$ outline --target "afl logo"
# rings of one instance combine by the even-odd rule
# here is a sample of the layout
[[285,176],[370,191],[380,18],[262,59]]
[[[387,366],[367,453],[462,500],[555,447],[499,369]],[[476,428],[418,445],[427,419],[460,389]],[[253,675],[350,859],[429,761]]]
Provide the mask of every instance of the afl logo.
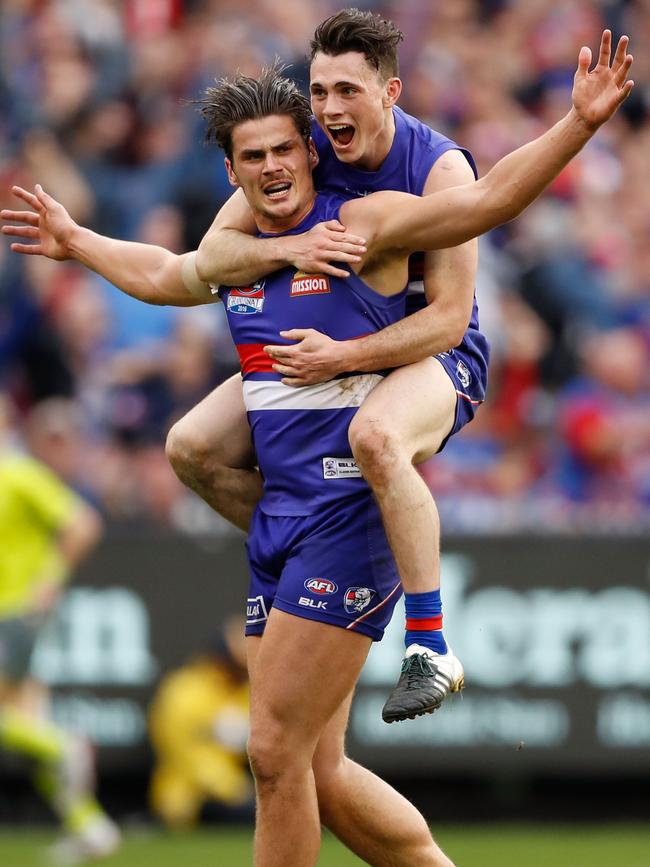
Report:
[[331,580],[316,577],[308,579],[304,582],[304,587],[310,592],[319,595],[332,594],[337,592],[338,588],[337,584]]
[[252,314],[260,312],[263,310],[265,296],[264,289],[265,280],[256,282],[253,287],[245,288],[232,288],[229,292],[227,300],[227,308],[228,312],[238,314]]

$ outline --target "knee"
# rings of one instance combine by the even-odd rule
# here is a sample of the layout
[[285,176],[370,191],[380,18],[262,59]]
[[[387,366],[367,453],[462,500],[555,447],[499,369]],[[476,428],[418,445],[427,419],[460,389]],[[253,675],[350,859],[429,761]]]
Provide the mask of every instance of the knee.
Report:
[[398,433],[387,425],[384,420],[376,418],[366,418],[358,414],[353,420],[349,429],[349,441],[354,456],[365,477],[371,484],[378,483],[388,479],[404,462],[409,463],[405,447]]
[[282,732],[274,731],[272,726],[258,732],[251,730],[248,743],[248,757],[251,770],[258,788],[264,790],[274,789],[281,779],[290,776],[309,762],[301,763],[299,751],[291,748],[290,740]]
[[195,475],[206,464],[209,457],[215,457],[215,450],[210,448],[208,444],[195,427],[185,423],[187,419],[183,418],[172,426],[166,438],[165,449],[167,458],[178,476],[182,479],[189,474]]

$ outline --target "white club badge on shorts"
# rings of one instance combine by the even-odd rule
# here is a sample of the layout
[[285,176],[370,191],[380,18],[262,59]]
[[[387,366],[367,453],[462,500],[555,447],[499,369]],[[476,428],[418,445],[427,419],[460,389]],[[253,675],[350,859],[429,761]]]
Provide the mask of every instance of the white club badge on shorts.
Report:
[[344,600],[344,609],[350,614],[360,613],[369,606],[376,592],[366,587],[350,587],[345,591]]
[[458,360],[456,370],[458,377],[463,387],[466,388],[470,385],[472,378],[469,368],[465,364],[462,360]]

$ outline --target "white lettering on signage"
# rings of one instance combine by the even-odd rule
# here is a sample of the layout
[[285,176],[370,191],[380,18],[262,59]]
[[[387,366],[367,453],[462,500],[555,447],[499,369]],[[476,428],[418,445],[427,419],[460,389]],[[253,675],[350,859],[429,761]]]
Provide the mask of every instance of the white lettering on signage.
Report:
[[134,591],[123,587],[113,587],[97,589],[77,587],[68,591],[38,642],[32,663],[32,671],[39,678],[51,684],[104,684],[141,685],[150,683],[156,675],[157,664],[150,651],[149,630],[149,614],[144,602]]

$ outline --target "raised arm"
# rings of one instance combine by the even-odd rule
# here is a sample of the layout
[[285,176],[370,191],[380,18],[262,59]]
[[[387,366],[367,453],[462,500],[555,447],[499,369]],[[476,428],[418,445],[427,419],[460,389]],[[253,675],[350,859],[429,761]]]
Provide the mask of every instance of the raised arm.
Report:
[[611,32],[605,31],[602,38],[598,63],[590,73],[591,51],[586,47],[581,48],[573,91],[573,106],[566,116],[542,136],[504,157],[480,181],[420,199],[397,193],[378,193],[362,202],[348,204],[348,208],[355,207],[360,219],[346,220],[354,231],[364,231],[368,238],[370,255],[392,250],[411,251],[451,246],[464,242],[514,218],[534,201],[603,124],[612,116],[631,91],[634,83],[626,79],[633,57],[626,53],[628,39],[625,35],[620,39],[613,62],[610,68]]
[[199,246],[196,259],[197,274],[202,281],[215,285],[241,285],[250,284],[270,273],[283,267],[292,266],[307,273],[325,273],[340,277],[347,277],[349,272],[336,267],[333,262],[358,263],[366,251],[364,239],[348,233],[338,220],[318,224],[305,233],[274,238],[256,238],[257,228],[242,190],[237,190],[220,210]]
[[145,302],[158,305],[190,306],[218,300],[209,287],[198,280],[194,266],[194,253],[178,255],[158,246],[112,239],[98,234],[78,225],[70,216],[64,207],[37,185],[34,194],[18,186],[12,188],[14,194],[34,210],[28,211],[3,210],[0,215],[3,220],[18,222],[18,226],[2,226],[3,234],[23,239],[10,245],[13,251],[28,255],[40,255],[60,261],[74,259],[99,274],[127,294]]

